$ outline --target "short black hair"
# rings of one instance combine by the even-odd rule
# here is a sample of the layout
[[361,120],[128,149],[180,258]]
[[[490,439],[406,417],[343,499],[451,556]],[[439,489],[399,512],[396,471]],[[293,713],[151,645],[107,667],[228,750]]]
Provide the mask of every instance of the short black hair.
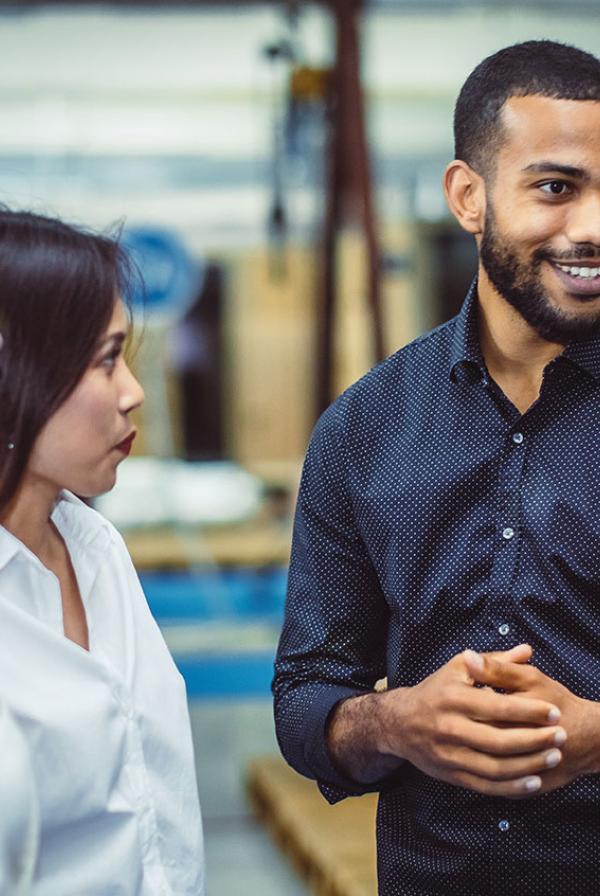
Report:
[[98,234],[65,223],[56,218],[0,207],[0,513],[5,510],[15,495],[24,475],[35,440],[49,418],[73,391],[93,359],[98,343],[109,324],[117,298],[121,298],[129,308],[136,283],[136,269],[115,235]]
[[572,46],[547,40],[532,40],[507,47],[484,59],[471,73],[462,87],[455,106],[454,120],[455,158],[462,160],[484,177],[492,174],[494,158],[502,143],[503,134],[500,113],[504,104],[510,97],[539,96],[559,99],[600,101],[600,60],[591,54]]

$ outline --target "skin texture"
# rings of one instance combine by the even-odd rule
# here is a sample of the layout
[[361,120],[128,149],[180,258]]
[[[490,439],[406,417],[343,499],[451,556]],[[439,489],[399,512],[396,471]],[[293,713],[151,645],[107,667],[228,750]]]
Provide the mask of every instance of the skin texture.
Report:
[[[600,291],[583,296],[574,291],[556,269],[555,261],[600,267],[600,103],[529,97],[511,97],[502,111],[505,138],[499,150],[492,180],[487,180],[458,159],[445,170],[444,185],[448,206],[463,228],[474,236],[480,251],[478,299],[480,343],[489,373],[522,414],[538,399],[545,366],[573,339],[594,335],[600,326]],[[533,667],[530,646],[519,645],[508,652],[482,655],[465,650],[418,685],[341,701],[331,713],[327,736],[332,762],[356,781],[372,784],[394,771],[406,760],[434,778],[484,794],[523,799],[562,786],[580,775],[600,772],[600,705],[580,698]]]
[[[566,289],[554,265],[544,256],[575,261],[585,252],[588,265],[600,264],[600,102],[560,100],[532,96],[511,98],[502,110],[505,139],[499,152],[493,180],[488,183],[461,160],[452,162],[446,170],[444,184],[448,205],[462,227],[475,237],[478,247],[491,243],[497,252],[508,254],[506,265],[515,269],[516,282],[527,292],[533,286],[548,317],[556,322],[551,334],[539,331],[498,288],[479,258],[479,318],[482,349],[490,374],[522,413],[538,398],[544,366],[561,352],[575,329],[580,336],[591,335],[597,330],[600,312],[600,295],[583,300]],[[564,166],[579,170],[579,176],[565,176]],[[484,241],[486,222],[494,228]],[[542,165],[547,169],[542,173],[531,168]],[[555,194],[553,184],[560,188],[560,195]],[[563,334],[555,325],[562,322]]]
[[110,490],[115,485],[117,466],[125,456],[114,448],[135,429],[129,419],[130,411],[141,404],[144,396],[141,388],[129,370],[121,353],[121,349],[128,327],[124,308],[120,302],[115,307],[112,319],[95,358],[74,391],[46,424],[39,436],[33,450],[28,475],[40,485],[52,488],[56,493],[62,488],[66,488],[81,496],[92,497]]
[[143,390],[128,368],[121,352],[128,328],[127,317],[122,302],[117,300],[111,321],[99,344],[90,366],[73,392],[51,417],[38,436],[23,480],[16,496],[1,523],[28,547],[58,577],[61,588],[65,634],[83,647],[88,648],[88,636],[84,610],[66,545],[49,518],[61,489],[67,489],[81,496],[90,497],[109,491],[115,484],[118,464],[127,456],[114,447],[135,430],[128,416],[143,402]]
[[[567,314],[548,299],[542,276],[545,264],[553,265],[563,258],[568,265],[577,259],[586,264],[599,264],[596,247],[590,244],[580,244],[561,253],[550,244],[542,246],[533,252],[530,260],[521,259],[517,247],[497,228],[493,204],[488,203],[484,231],[480,247],[481,263],[496,292],[503,296],[547,342],[564,343],[589,338],[592,332],[600,327],[600,314]],[[600,286],[594,286],[598,293],[579,301],[595,301],[596,295],[600,295]],[[552,184],[553,190],[565,190],[559,181]],[[561,201],[561,194],[550,194],[557,199],[543,201]]]

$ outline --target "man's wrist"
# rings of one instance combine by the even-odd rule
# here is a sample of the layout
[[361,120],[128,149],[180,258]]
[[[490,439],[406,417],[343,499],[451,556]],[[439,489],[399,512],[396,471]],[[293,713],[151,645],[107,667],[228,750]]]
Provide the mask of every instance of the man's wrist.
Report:
[[585,738],[586,744],[585,765],[584,774],[600,774],[600,703],[596,701],[582,700],[583,705],[582,710],[586,721],[585,728]]
[[327,732],[328,751],[333,764],[342,772],[361,784],[374,784],[380,782],[399,768],[403,760],[389,751],[386,725],[388,692],[368,694],[342,701],[333,710]]

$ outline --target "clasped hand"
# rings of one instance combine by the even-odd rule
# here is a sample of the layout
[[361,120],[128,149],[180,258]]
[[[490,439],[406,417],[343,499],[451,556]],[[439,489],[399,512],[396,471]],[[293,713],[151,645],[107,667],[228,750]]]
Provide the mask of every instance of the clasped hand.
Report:
[[417,686],[387,693],[388,706],[382,733],[382,751],[406,759],[432,777],[488,795],[520,798],[555,789],[581,775],[600,772],[600,705],[580,698],[530,664],[532,649],[527,645],[520,645],[509,651],[484,654],[464,650]]

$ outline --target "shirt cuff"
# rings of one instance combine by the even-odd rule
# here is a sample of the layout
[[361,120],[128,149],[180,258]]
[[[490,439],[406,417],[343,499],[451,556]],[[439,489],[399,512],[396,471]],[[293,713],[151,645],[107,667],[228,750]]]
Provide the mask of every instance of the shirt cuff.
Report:
[[305,745],[305,763],[312,770],[320,790],[327,800],[333,804],[349,796],[356,796],[382,789],[382,781],[367,785],[360,784],[339,771],[332,761],[327,748],[327,726],[329,717],[335,705],[342,700],[363,695],[371,692],[352,689],[340,686],[324,685],[313,698],[305,719],[306,729],[308,733]]

